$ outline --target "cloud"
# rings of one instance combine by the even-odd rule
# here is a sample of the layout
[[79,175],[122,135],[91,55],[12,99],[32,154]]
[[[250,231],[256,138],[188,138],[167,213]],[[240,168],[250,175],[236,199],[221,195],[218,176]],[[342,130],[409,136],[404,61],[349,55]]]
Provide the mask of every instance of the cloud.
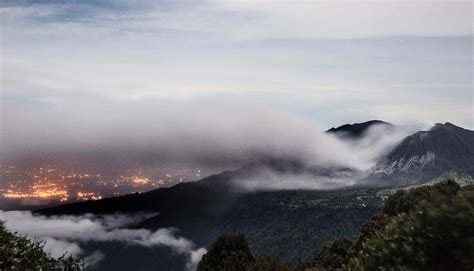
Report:
[[270,169],[261,169],[258,173],[251,177],[245,177],[236,179],[234,183],[240,189],[245,192],[254,191],[297,190],[319,190],[332,189],[356,184],[358,179],[363,175],[359,172],[355,172],[351,171],[334,173],[329,176],[322,174],[317,174],[316,172],[310,173],[286,173],[284,174],[276,172]]
[[187,268],[191,270],[192,270],[196,269],[197,265],[204,255],[205,253],[206,255],[207,251],[205,248],[200,248],[191,252],[191,259],[187,264]]
[[42,102],[12,101],[5,103],[3,109],[3,135],[2,148],[6,156],[61,153],[76,153],[133,160],[139,157],[146,157],[146,161],[157,161],[208,166],[218,165],[234,168],[247,163],[264,159],[294,159],[304,161],[307,165],[353,168],[364,171],[371,167],[382,154],[387,152],[406,136],[424,127],[398,127],[388,131],[383,128],[375,128],[367,134],[363,141],[348,143],[321,132],[325,129],[310,120],[281,110],[277,110],[264,104],[238,96],[226,95],[180,100],[137,100],[130,102],[114,101],[83,95],[83,103],[65,101],[60,104],[50,104]]
[[145,229],[129,229],[124,227],[135,224],[156,214],[141,214],[127,215],[117,214],[98,216],[89,214],[81,216],[53,216],[49,217],[38,215],[34,215],[30,212],[26,211],[0,211],[0,221],[4,221],[4,225],[8,230],[13,231],[31,238],[35,238],[46,242],[44,248],[45,251],[54,257],[58,258],[66,253],[75,257],[82,257],[88,266],[96,264],[106,256],[99,250],[87,255],[79,245],[83,242],[93,241],[100,242],[107,242],[114,241],[123,242],[132,245],[138,245],[148,247],[153,247],[157,246],[168,247],[177,253],[185,256],[187,260],[186,266],[191,269],[195,268],[200,259],[206,250],[203,248],[197,248],[193,242],[185,238],[176,235],[177,229],[165,228],[152,231]]
[[105,255],[100,251],[94,251],[93,253],[89,255],[84,258],[84,262],[88,264],[89,266],[93,266],[98,264],[98,263],[104,259]]
[[[370,166],[371,155],[356,146],[347,146],[320,134],[328,125],[379,118],[389,121],[434,119],[439,122],[450,121],[462,125],[473,125],[471,68],[472,37],[450,37],[471,28],[468,3],[363,3],[331,3],[322,1],[294,3],[246,2],[223,2],[207,1],[196,3],[181,1],[174,3],[96,1],[88,5],[75,0],[64,3],[26,1],[33,4],[4,4],[0,11],[3,19],[0,124],[0,155],[4,158],[31,158],[36,155],[83,153],[133,160],[140,157],[147,161],[194,164],[230,168],[261,158],[274,157],[299,157],[314,164],[348,166],[360,169]],[[418,23],[400,27],[408,20],[400,20],[401,13]],[[424,35],[411,37],[371,37],[395,34]],[[448,37],[424,37],[429,34],[443,35],[452,30]],[[356,32],[352,24],[364,17]],[[363,37],[354,40],[346,30]],[[412,26],[431,30],[421,33]]]
[[[342,139],[338,136],[331,134],[325,134],[320,136],[315,144],[325,147],[317,149],[322,152],[318,160],[308,160],[284,161],[278,161],[268,164],[255,164],[254,168],[248,171],[252,174],[237,177],[234,181],[235,185],[245,191],[266,190],[285,190],[330,189],[353,185],[364,181],[372,172],[377,162],[391,151],[407,136],[421,130],[427,130],[434,125],[428,122],[401,126],[393,126],[381,124],[372,126],[359,138],[354,139],[346,138]],[[286,167],[290,170],[277,170]]]
[[[49,254],[55,258],[59,258],[66,255],[67,256],[72,255],[76,257],[84,253],[78,244],[71,242],[63,240],[58,240],[54,238],[42,236],[39,240],[44,241],[45,243],[43,248],[45,252]],[[93,264],[86,260],[85,260],[86,264]],[[28,236],[27,233],[21,232],[24,234]],[[11,227],[10,230],[15,231]],[[97,263],[97,261],[93,261],[93,263]]]
[[435,123],[429,122],[418,122],[418,123],[401,126],[374,125],[368,129],[362,137],[358,139],[341,141],[341,143],[346,145],[352,152],[356,153],[360,161],[364,162],[358,169],[365,171],[371,169],[381,158],[392,150],[406,137],[416,132],[429,130]]
[[[287,111],[300,113],[302,107],[307,107],[305,115],[328,125],[342,121],[346,122],[385,117],[389,122],[417,116],[442,122],[449,121],[472,126],[472,109],[471,54],[471,2],[413,1],[388,1],[383,3],[352,1],[304,1],[296,3],[289,1],[200,1],[196,2],[182,1],[130,1],[95,1],[91,2],[69,1],[58,4],[53,1],[13,1],[1,6],[2,26],[2,99],[25,100],[67,105],[74,102],[82,105],[87,111],[88,101],[80,96],[91,94],[103,98],[127,101],[140,98],[183,99],[220,94],[236,94],[278,107],[284,102]],[[419,107],[420,100],[427,106]]]
[[[91,152],[106,154],[110,153],[132,156],[136,154],[148,156],[163,160],[200,162],[210,164],[220,161],[237,164],[261,157],[282,157],[311,156],[318,153],[312,149],[319,147],[313,143],[320,137],[320,129],[309,122],[291,114],[273,109],[245,98],[225,95],[211,98],[207,97],[188,100],[139,100],[131,102],[112,101],[105,99],[83,96],[84,103],[68,102],[56,105],[39,102],[13,101],[4,103],[3,112],[3,150],[13,156],[18,153]],[[26,110],[18,110],[19,106]]]
[[155,34],[202,33],[226,37],[251,39],[257,37],[298,37],[337,38],[400,35],[421,35],[425,36],[458,35],[470,35],[470,1],[447,2],[439,1],[385,1],[377,2],[357,1],[302,1],[295,3],[288,1],[221,1],[201,1],[196,3],[191,1],[158,2],[152,1],[134,1],[128,2],[96,1],[85,4],[81,1],[69,1],[65,3],[46,2],[29,4],[4,4],[3,9],[7,19],[27,18],[30,22],[47,24],[68,23],[82,24],[92,29],[108,29],[113,24],[125,34],[146,30]]

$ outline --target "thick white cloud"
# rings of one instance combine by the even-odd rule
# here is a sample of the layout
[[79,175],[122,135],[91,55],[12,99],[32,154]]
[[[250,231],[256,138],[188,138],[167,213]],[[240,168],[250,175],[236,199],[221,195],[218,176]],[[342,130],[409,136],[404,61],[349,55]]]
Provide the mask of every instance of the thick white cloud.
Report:
[[430,123],[420,123],[404,126],[397,126],[375,125],[368,129],[361,138],[340,140],[332,135],[324,135],[318,138],[316,145],[321,147],[316,150],[321,154],[318,156],[313,156],[313,160],[308,159],[304,161],[308,167],[301,173],[292,173],[290,172],[278,173],[274,169],[267,167],[260,168],[258,172],[252,177],[244,177],[235,181],[235,184],[244,190],[250,191],[259,190],[269,190],[330,189],[353,185],[365,180],[366,177],[371,174],[374,167],[381,158],[392,150],[407,136],[421,130],[427,130],[433,125]]
[[207,251],[203,248],[197,248],[193,242],[183,237],[176,236],[176,229],[164,228],[153,231],[145,229],[127,229],[125,226],[137,223],[148,217],[155,215],[153,214],[146,214],[124,215],[119,214],[99,216],[90,215],[76,216],[53,216],[49,217],[38,215],[34,215],[30,212],[24,211],[0,211],[0,219],[8,230],[39,240],[45,241],[44,250],[54,257],[59,257],[65,254],[83,258],[87,264],[92,265],[97,263],[105,256],[101,251],[96,251],[88,255],[84,255],[84,251],[80,248],[80,242],[94,241],[101,242],[115,241],[124,242],[133,245],[139,245],[148,247],[161,246],[168,247],[174,250],[174,251],[187,257],[187,268],[194,269],[202,256]]
[[310,120],[282,111],[275,110],[263,104],[248,99],[222,95],[218,97],[187,100],[170,100],[163,102],[156,100],[125,102],[109,102],[100,98],[88,97],[86,103],[49,104],[32,102],[23,110],[17,110],[23,103],[7,103],[4,109],[3,149],[5,156],[26,155],[30,154],[81,153],[104,156],[110,154],[132,160],[138,157],[147,157],[151,161],[163,161],[211,166],[217,163],[222,166],[235,167],[257,160],[271,158],[297,159],[310,165],[353,168],[364,171],[373,166],[377,159],[392,148],[406,136],[424,127],[400,127],[389,132],[378,129],[370,130],[364,141],[350,144],[323,133],[324,129]]
[[[28,149],[30,153],[46,149],[53,151],[86,146],[95,147],[114,144],[130,148],[154,146],[157,141],[179,153],[218,157],[213,154],[235,153],[239,157],[265,152],[277,145],[276,152],[286,152],[296,145],[295,154],[313,137],[327,127],[314,127],[311,122],[318,122],[328,126],[371,119],[382,119],[392,122],[429,119],[439,122],[450,121],[463,126],[474,127],[472,104],[472,37],[453,37],[470,34],[471,25],[470,2],[386,1],[351,1],[347,3],[322,1],[244,1],[164,2],[156,4],[150,2],[106,1],[96,5],[71,1],[65,4],[2,5],[1,66],[1,126],[3,153]],[[406,37],[380,38],[388,35],[401,35]],[[208,96],[221,96],[211,101]],[[310,121],[301,125],[301,118]]]

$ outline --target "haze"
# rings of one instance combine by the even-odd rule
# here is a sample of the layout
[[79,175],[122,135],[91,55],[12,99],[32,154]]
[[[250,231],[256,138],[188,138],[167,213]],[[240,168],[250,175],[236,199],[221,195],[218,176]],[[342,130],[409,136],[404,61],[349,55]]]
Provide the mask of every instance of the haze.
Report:
[[[4,1],[1,5],[2,28],[1,43],[1,151],[4,158],[46,153],[93,152],[147,155],[151,153],[156,159],[212,163],[218,161],[232,164],[263,156],[310,155],[319,159],[325,146],[316,146],[321,132],[330,127],[345,123],[377,119],[403,124],[430,120],[436,122],[448,121],[473,129],[472,86],[472,2],[390,1],[373,2],[349,1],[281,2],[257,1],[166,1],[158,3],[151,1],[97,1],[85,3],[78,1]],[[336,147],[328,149],[335,154],[341,154]]]

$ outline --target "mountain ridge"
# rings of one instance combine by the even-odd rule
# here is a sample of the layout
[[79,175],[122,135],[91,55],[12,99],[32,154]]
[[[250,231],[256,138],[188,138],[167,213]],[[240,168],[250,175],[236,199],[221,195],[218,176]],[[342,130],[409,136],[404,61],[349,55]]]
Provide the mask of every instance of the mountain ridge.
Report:
[[[383,197],[378,191],[388,187],[399,187],[408,183],[404,180],[413,178],[416,183],[424,183],[430,175],[441,175],[446,170],[455,170],[459,168],[472,172],[472,165],[463,158],[474,154],[474,131],[461,128],[451,123],[435,124],[429,131],[418,131],[407,137],[376,165],[382,165],[383,161],[398,161],[403,158],[400,167],[408,166],[412,171],[390,174],[386,174],[382,171],[372,175],[369,181],[355,185],[326,190],[307,190],[247,191],[238,186],[238,181],[258,176],[262,179],[261,171],[270,171],[280,174],[331,176],[333,170],[339,171],[348,169],[327,169],[309,166],[295,159],[271,159],[250,163],[236,170],[228,171],[206,177],[196,182],[183,183],[167,188],[161,188],[140,194],[134,194],[94,201],[67,204],[36,211],[44,215],[74,215],[90,213],[101,214],[120,212],[124,213],[137,212],[154,212],[158,214],[133,226],[137,228],[157,229],[162,228],[178,228],[181,236],[188,238],[200,246],[206,246],[219,235],[225,233],[243,233],[248,236],[251,249],[259,253],[273,252],[287,262],[294,263],[299,256],[308,259],[312,256],[300,248],[309,247],[318,248],[327,241],[344,234],[353,234],[364,222],[378,211]],[[295,252],[288,256],[288,250],[284,249],[289,243],[298,244],[290,250]],[[433,166],[440,166],[441,170],[434,171]],[[432,151],[435,156],[431,157],[428,151]],[[451,161],[453,156],[460,159]],[[291,227],[295,232],[288,231]],[[433,170],[432,174],[425,173]]]
[[[326,169],[315,166],[308,166],[301,162],[293,159],[270,159],[262,161],[250,163],[236,170],[227,171],[209,176],[195,182],[183,183],[167,188],[160,188],[140,194],[132,194],[88,202],[71,203],[37,211],[44,214],[80,214],[89,212],[100,213],[114,212],[118,208],[126,212],[143,211],[156,211],[162,213],[165,208],[187,208],[186,204],[178,203],[181,199],[184,203],[191,195],[200,195],[194,199],[206,207],[210,202],[209,197],[217,201],[235,197],[244,192],[238,186],[238,180],[257,176],[263,170],[270,170],[275,173],[304,174],[330,176],[334,170],[348,171],[351,169]],[[370,181],[361,185],[376,184],[388,186],[397,186],[400,179],[407,178],[413,179],[415,182],[424,181],[437,177],[448,171],[457,171],[461,174],[474,175],[474,131],[462,128],[447,122],[443,124],[437,123],[428,131],[419,131],[407,137],[375,166],[372,173],[369,177]],[[377,120],[361,123],[365,130],[374,125],[383,124],[394,126],[393,124]],[[331,130],[337,130],[341,127],[353,127],[350,123]],[[427,175],[427,171],[433,172]]]
[[349,124],[345,124],[338,127],[337,128],[333,127],[325,131],[325,133],[333,134],[343,139],[357,139],[363,136],[368,130],[374,126],[379,125],[390,127],[396,127],[392,124],[381,120],[371,120],[365,122]]
[[[377,179],[384,179],[393,180],[410,178],[411,182],[417,182],[432,179],[448,171],[455,171],[462,174],[474,175],[474,131],[469,130],[455,125],[449,122],[443,123],[436,123],[429,131],[419,131],[407,137],[385,157],[376,164],[373,176]],[[405,180],[403,184],[408,183]]]

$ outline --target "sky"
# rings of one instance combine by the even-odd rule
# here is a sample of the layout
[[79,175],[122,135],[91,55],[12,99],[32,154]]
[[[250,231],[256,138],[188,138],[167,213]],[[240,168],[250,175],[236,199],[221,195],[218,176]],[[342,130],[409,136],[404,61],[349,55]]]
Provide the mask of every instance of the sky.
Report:
[[325,130],[333,126],[373,119],[380,119],[399,124],[417,122],[451,122],[470,129],[474,128],[472,70],[472,1],[317,1],[72,1],[0,1],[1,33],[1,150],[4,156],[16,152],[56,151],[71,148],[100,150],[102,146],[120,146],[125,152],[128,146],[139,146],[140,150],[152,149],[154,142],[161,142],[170,149],[179,145],[178,152],[203,151],[195,145],[218,148],[212,156],[265,144],[265,149],[281,146],[289,149],[287,141],[303,140],[301,133]]

